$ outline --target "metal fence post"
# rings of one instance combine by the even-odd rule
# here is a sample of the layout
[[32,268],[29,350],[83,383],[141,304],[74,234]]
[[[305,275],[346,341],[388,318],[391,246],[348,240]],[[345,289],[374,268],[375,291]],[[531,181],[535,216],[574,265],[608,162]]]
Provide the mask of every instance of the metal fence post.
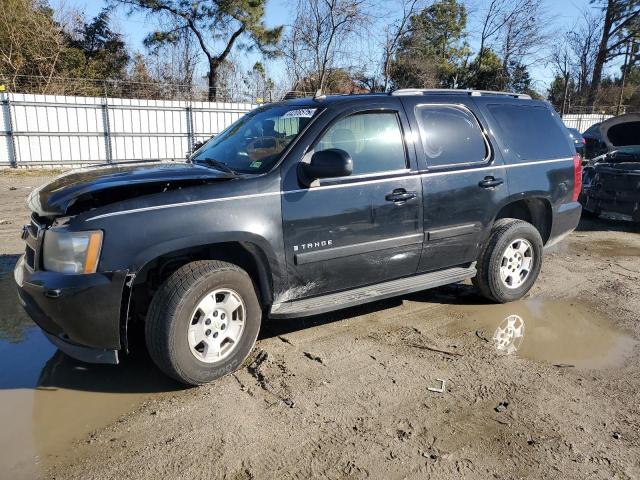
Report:
[[10,164],[12,168],[17,168],[18,164],[17,153],[15,147],[15,142],[10,98],[8,93],[2,92],[2,107],[5,125],[7,129],[5,133],[7,138],[7,147]]
[[106,157],[107,163],[112,163],[113,160],[112,155],[112,149],[111,136],[109,116],[108,99],[105,95],[102,105],[103,126],[103,130],[105,139],[105,145]]
[[191,103],[189,103],[186,108],[187,137],[188,143],[188,155],[191,155],[193,153],[193,149],[195,142],[193,124],[193,111]]

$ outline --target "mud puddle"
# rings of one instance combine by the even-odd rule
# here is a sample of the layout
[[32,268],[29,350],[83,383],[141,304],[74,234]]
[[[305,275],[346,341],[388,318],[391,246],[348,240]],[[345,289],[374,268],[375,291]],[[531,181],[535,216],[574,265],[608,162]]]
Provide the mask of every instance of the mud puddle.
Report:
[[605,240],[597,240],[587,243],[565,242],[555,245],[549,249],[550,252],[567,253],[582,255],[594,255],[603,258],[631,258],[640,256],[640,246],[623,240],[611,239]]
[[458,335],[461,330],[472,332],[485,339],[499,354],[514,355],[536,361],[567,367],[602,369],[621,365],[637,343],[631,336],[616,328],[611,320],[599,315],[595,309],[578,301],[564,301],[534,298],[503,305],[464,305],[457,307],[464,316],[463,320],[449,325]]
[[108,425],[155,393],[175,390],[178,386],[160,374],[147,357],[125,358],[119,366],[92,365],[74,361],[56,350],[26,315],[18,303],[12,279],[9,275],[0,275],[0,478],[31,479],[39,477],[50,461],[58,457],[70,457],[73,453],[73,441],[83,438],[93,431]]

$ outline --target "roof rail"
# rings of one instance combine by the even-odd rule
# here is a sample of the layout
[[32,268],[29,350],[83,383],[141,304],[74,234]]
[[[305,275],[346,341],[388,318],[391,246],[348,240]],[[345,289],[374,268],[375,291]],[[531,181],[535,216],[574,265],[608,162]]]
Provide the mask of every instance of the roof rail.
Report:
[[413,95],[444,94],[452,94],[450,95],[459,94],[473,96],[505,96],[522,99],[531,99],[530,95],[510,92],[492,91],[468,89],[422,89],[409,88],[405,89],[401,89],[390,92],[392,96]]

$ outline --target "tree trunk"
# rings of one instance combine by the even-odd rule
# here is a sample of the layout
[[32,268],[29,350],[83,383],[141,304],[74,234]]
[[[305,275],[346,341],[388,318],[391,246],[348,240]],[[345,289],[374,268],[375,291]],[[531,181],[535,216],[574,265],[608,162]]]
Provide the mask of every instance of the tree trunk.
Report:
[[593,109],[597,96],[601,81],[602,74],[608,51],[608,44],[613,21],[613,17],[615,4],[615,0],[609,0],[608,3],[602,33],[601,39],[594,65],[591,86],[589,90],[588,103]]
[[218,94],[217,89],[216,82],[217,84],[218,69],[219,65],[214,61],[210,61],[210,67],[208,75],[208,101],[213,102],[217,101]]
[[565,84],[564,88],[562,104],[561,112],[561,116],[563,116],[567,113],[566,108],[567,101],[568,97],[569,87],[570,76],[567,74],[564,75],[564,80]]
[[481,71],[483,58],[485,53],[484,48],[484,39],[481,40],[481,41],[476,64],[475,73],[477,74]]

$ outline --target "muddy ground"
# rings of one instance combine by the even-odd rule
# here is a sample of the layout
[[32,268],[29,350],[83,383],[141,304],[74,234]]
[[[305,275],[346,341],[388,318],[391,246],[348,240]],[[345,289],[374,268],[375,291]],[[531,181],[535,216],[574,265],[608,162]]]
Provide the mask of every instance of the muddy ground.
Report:
[[[0,444],[21,453],[0,455],[0,477],[60,479],[249,478],[447,478],[640,478],[640,228],[613,220],[588,220],[562,244],[548,250],[539,280],[526,300],[507,305],[488,305],[467,285],[457,285],[302,320],[266,322],[250,361],[238,372],[201,388],[183,389],[161,377],[143,353],[118,367],[87,367],[54,353],[13,302],[9,276],[1,279],[0,358],[0,415],[4,415]],[[0,176],[0,269],[8,270],[22,249],[18,229],[28,216],[22,199],[43,178]],[[428,390],[441,385],[444,380],[444,392]],[[30,358],[36,350],[40,360]]]

